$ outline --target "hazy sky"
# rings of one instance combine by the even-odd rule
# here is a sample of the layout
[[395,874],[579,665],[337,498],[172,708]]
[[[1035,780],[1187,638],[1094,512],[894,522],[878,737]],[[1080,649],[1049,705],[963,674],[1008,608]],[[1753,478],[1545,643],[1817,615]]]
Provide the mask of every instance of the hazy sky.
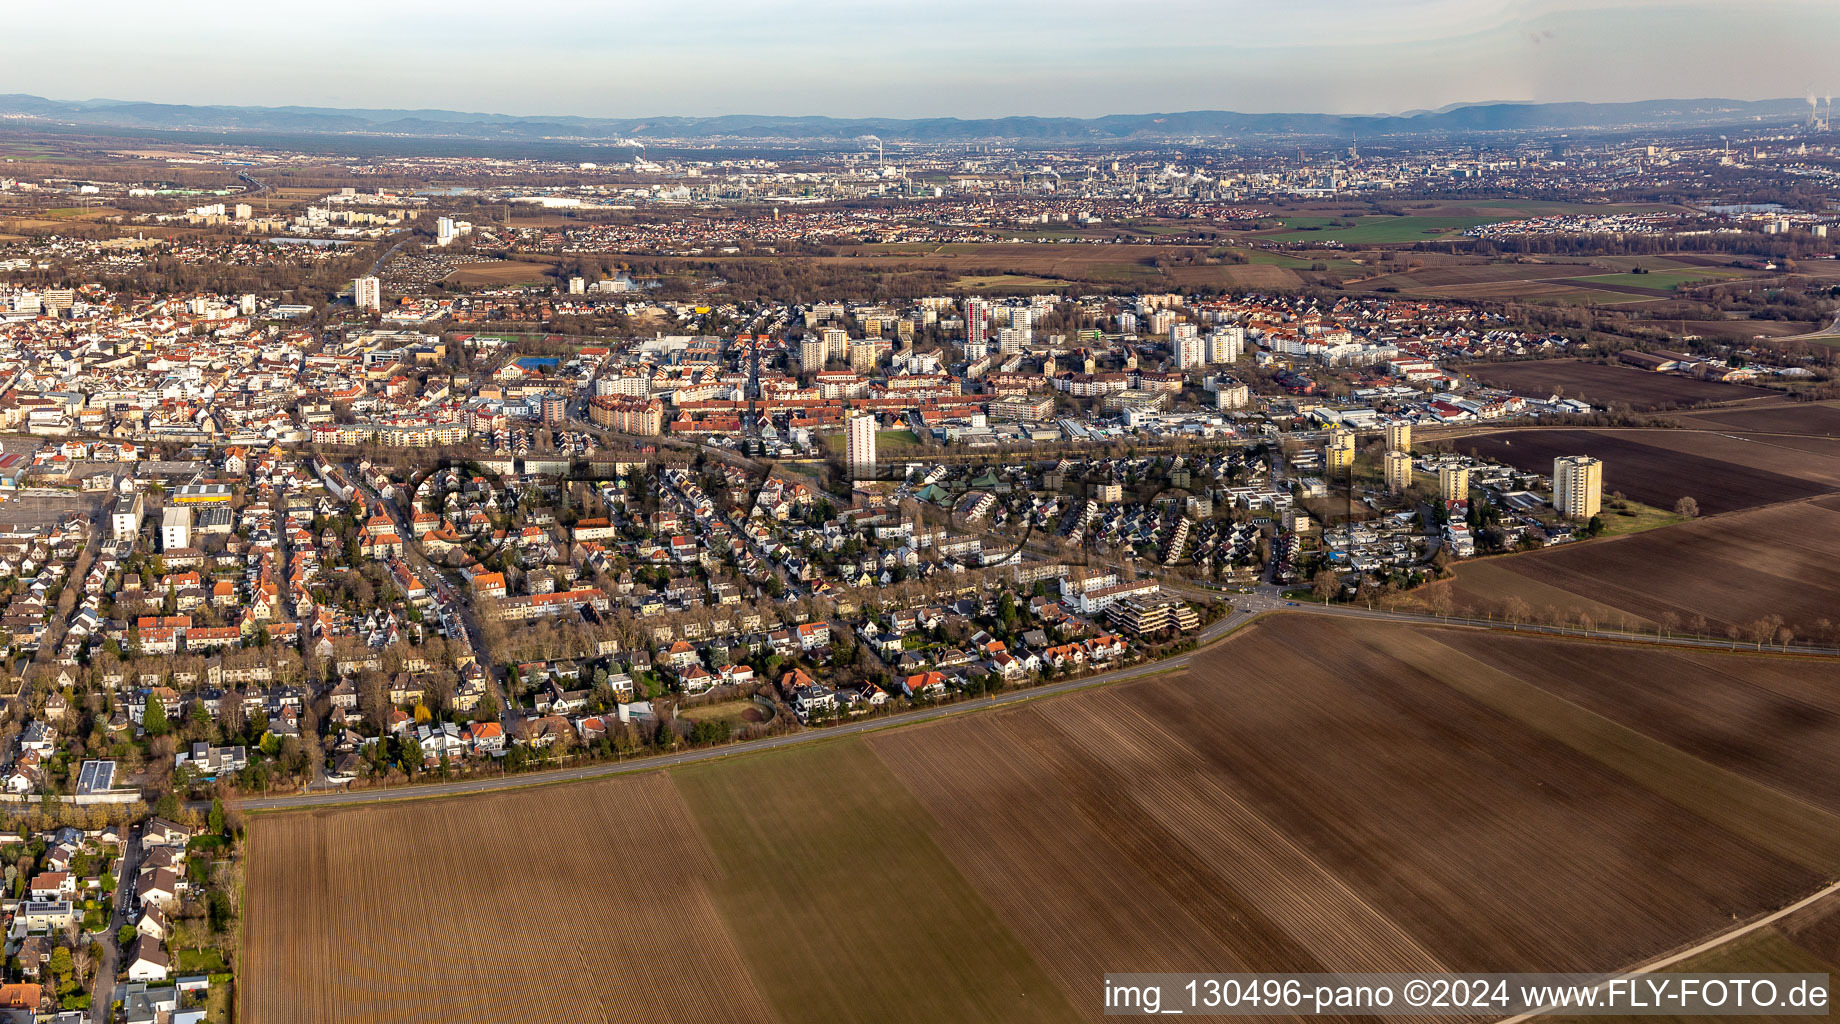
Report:
[[321,0],[284,4],[261,0],[87,0],[80,4],[6,0],[7,57],[0,65],[0,90],[65,99],[112,98],[200,104],[425,107],[506,113],[638,116],[736,113],[922,116],[1072,115],[1205,109],[1377,113],[1480,100],[1620,100],[1711,96],[1754,99],[1840,91],[1830,47],[1840,36],[1840,0],[846,0],[680,0],[670,3],[623,0]]

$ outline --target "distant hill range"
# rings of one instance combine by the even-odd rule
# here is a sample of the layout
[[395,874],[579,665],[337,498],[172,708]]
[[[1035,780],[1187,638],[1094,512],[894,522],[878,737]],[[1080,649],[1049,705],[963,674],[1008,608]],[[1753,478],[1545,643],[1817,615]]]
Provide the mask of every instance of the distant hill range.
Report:
[[305,134],[523,142],[551,141],[614,142],[621,140],[848,140],[871,134],[887,142],[945,143],[1007,140],[1021,143],[1066,144],[1264,137],[1373,138],[1508,132],[1552,132],[1630,129],[1680,129],[1792,121],[1806,116],[1806,100],[1681,99],[1618,103],[1480,103],[1398,115],[1354,116],[1299,113],[1248,114],[1225,111],[1109,115],[1093,118],[1039,117],[902,119],[735,115],[708,117],[602,118],[497,115],[436,110],[197,106],[111,100],[61,101],[16,94],[0,96],[0,115],[23,127],[36,123],[101,129]]

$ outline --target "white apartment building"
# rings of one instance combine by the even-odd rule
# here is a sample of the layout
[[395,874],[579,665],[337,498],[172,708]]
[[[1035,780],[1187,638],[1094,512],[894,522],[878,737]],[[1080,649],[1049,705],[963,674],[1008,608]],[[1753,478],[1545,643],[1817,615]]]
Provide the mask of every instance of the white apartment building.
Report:
[[379,278],[371,276],[355,279],[353,283],[353,302],[357,309],[374,312],[381,309],[381,282]]
[[852,479],[872,478],[876,472],[878,420],[870,413],[850,416],[847,423],[847,450],[846,455],[847,467]]
[[1217,328],[1209,337],[1208,345],[1209,349],[1208,361],[1213,363],[1236,362],[1244,353],[1245,329],[1234,324]]

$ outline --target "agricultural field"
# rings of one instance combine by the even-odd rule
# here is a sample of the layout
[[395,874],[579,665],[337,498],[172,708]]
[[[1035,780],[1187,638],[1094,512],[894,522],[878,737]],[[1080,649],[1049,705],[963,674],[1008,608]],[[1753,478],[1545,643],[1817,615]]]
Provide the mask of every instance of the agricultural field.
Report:
[[[1840,974],[1840,897],[1831,895],[1780,920],[1666,968],[1665,973],[1811,973]],[[1676,1017],[1661,1015],[1643,1017],[1644,1021],[1662,1024],[1716,1024],[1727,1021],[1749,1024],[1793,1024],[1810,1020],[1807,1016],[1736,1014],[1725,1016]],[[1592,1018],[1554,1015],[1543,1019],[1559,1024],[1584,1024]]]
[[1099,1021],[1094,980],[1107,970],[1609,970],[1633,965],[1811,893],[1840,867],[1840,788],[1820,770],[1840,747],[1840,667],[1727,654],[1649,650],[1318,617],[1279,616],[1252,627],[1179,672],[923,725],[594,782],[447,800],[260,816],[252,828],[242,1015],[256,1024],[305,1019],[453,1020],[484,979],[523,976],[534,962],[570,964],[495,1006],[509,1020]]
[[1840,814],[1840,774],[1827,770],[1840,736],[1840,696],[1830,684],[1808,678],[1806,665],[1784,660],[1733,657],[1690,650],[1660,651],[1620,645],[1598,646],[1483,632],[1452,632],[1441,642],[1498,667],[1524,661],[1515,671],[1529,682],[1585,709],[1639,731],[1681,751],[1832,813]]
[[1331,226],[1332,218],[1293,217],[1284,219],[1282,230],[1272,233],[1262,233],[1254,236],[1263,240],[1302,243],[1335,241],[1350,244],[1378,244],[1407,243],[1449,237],[1475,226],[1504,219],[1499,216],[1397,216],[1379,215],[1358,217],[1354,226]]
[[1833,437],[1840,436],[1840,404],[1826,402],[1814,403],[1775,403],[1764,407],[1696,412],[1675,418],[1681,425],[1727,431],[1752,431],[1768,434],[1788,434]]
[[1471,365],[1462,371],[1476,380],[1523,396],[1544,398],[1561,391],[1565,397],[1582,399],[1596,405],[1622,404],[1639,411],[1756,399],[1776,394],[1759,388],[1644,371],[1634,367],[1567,360],[1535,360]]
[[[731,260],[789,259],[827,268],[869,270],[879,275],[944,274],[954,287],[967,290],[1042,289],[1074,287],[1291,290],[1311,282],[1357,294],[1392,292],[1415,297],[1569,305],[1598,304],[1634,309],[1671,302],[1672,274],[1696,281],[1739,275],[1711,259],[1547,256],[1506,259],[1457,253],[1399,252],[1400,260],[1381,261],[1376,254],[1317,248],[1281,249],[1334,239],[1355,247],[1451,238],[1469,226],[1524,214],[1522,210],[1556,205],[1528,203],[1491,210],[1484,204],[1429,204],[1404,216],[1307,209],[1283,215],[1281,223],[1309,229],[1232,233],[1237,245],[1185,244],[1177,238],[1192,228],[1185,224],[1112,225],[1087,234],[1049,230],[1024,232],[1029,241],[938,243],[879,243],[843,246],[835,256],[805,257],[735,256]],[[663,262],[707,263],[707,257],[667,258]],[[1326,227],[1335,219],[1358,221],[1354,227]],[[1653,273],[1637,276],[1630,271],[1639,264]]]
[[1677,321],[1676,325],[1684,333],[1708,336],[1723,341],[1748,341],[1760,338],[1769,339],[1792,337],[1812,332],[1826,326],[1807,321],[1785,320],[1758,320],[1734,319],[1698,321],[1692,320]]
[[1029,289],[1052,289],[1060,287],[1066,283],[1059,280],[1015,274],[1000,274],[996,275],[976,275],[959,277],[953,285],[960,289],[978,291]]
[[1771,443],[1699,431],[1656,429],[1527,429],[1453,438],[1454,450],[1506,463],[1521,471],[1550,476],[1555,456],[1583,454],[1602,459],[1604,496],[1619,492],[1644,504],[1670,511],[1681,497],[1692,497],[1706,516],[1840,490],[1840,455],[1814,453]]
[[1840,496],[1753,509],[1621,538],[1568,545],[1461,565],[1454,580],[1436,585],[1449,588],[1456,609],[1500,615],[1517,599],[1537,617],[1550,617],[1547,610],[1589,614],[1599,623],[1650,626],[1670,623],[1718,635],[1775,614],[1802,638],[1834,643],[1830,620],[1840,621],[1840,559],[1829,539],[1840,526]]
[[549,281],[550,264],[517,260],[498,260],[467,264],[452,272],[446,279],[447,283],[462,286],[485,286],[535,284]]
[[1271,261],[1191,263],[1196,255],[1208,251],[1205,247],[1125,245],[1074,242],[1051,244],[1029,243],[958,243],[939,245],[889,244],[856,247],[842,256],[820,258],[815,262],[875,270],[879,273],[926,270],[955,274],[956,287],[984,290],[1008,288],[1066,288],[1072,282],[1152,288],[1296,288],[1303,282],[1294,271],[1312,266],[1312,260],[1292,258]]
[[439,801],[262,818],[252,831],[239,1020],[258,1024],[314,1020],[387,1020],[432,1023],[472,1017],[481,983],[527,976],[533,966],[545,965],[541,983],[509,986],[515,997],[494,999],[494,1017],[534,1021],[771,1021],[775,1019],[711,901],[710,890],[732,866],[714,860],[669,778],[660,775],[589,787],[548,788],[454,803]]
[[1646,273],[1628,273],[1590,276],[1578,279],[1582,283],[1601,286],[1605,285],[1631,287],[1653,290],[1672,291],[1685,286],[1747,276],[1743,272],[1727,270],[1683,269],[1679,270],[1652,270]]
[[[932,820],[899,778],[859,741],[817,745],[755,760],[740,772],[727,764],[701,765],[675,774],[674,783],[716,862],[727,869],[711,884],[712,898],[770,1003],[787,1024],[858,1019],[897,1021],[1065,1021],[1074,1017],[1070,1001],[931,839]],[[862,970],[842,969],[842,961],[862,964]]]

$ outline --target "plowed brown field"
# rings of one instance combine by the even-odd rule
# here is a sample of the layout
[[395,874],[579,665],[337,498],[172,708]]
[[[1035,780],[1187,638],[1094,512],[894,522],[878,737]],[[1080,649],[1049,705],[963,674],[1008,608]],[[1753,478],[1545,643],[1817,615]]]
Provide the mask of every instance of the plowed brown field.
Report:
[[1454,449],[1509,464],[1519,470],[1551,476],[1555,456],[1586,454],[1603,460],[1603,490],[1606,497],[1616,492],[1657,508],[1672,509],[1681,497],[1694,497],[1703,515],[1711,515],[1840,490],[1840,457],[1708,433],[1667,430],[1563,430],[1535,429],[1453,438]]
[[1099,981],[1106,971],[1610,970],[1641,962],[1813,891],[1840,869],[1840,787],[1826,770],[1840,747],[1840,665],[1605,645],[1312,616],[1277,616],[1204,653],[1186,671],[934,723],[601,782],[430,802],[258,817],[251,842],[243,1020],[468,1020],[489,988],[492,1014],[510,1021],[1100,1020]]
[[[1803,638],[1830,641],[1820,628],[1821,620],[1840,621],[1840,553],[1830,540],[1840,528],[1840,495],[1750,510],[1604,541],[1568,545],[1461,566],[1450,586],[1459,610],[1502,614],[1513,597],[1522,599],[1535,614],[1550,608],[1589,612],[1600,622],[1613,622],[1600,609],[1614,608],[1638,623],[1660,624],[1671,613],[1682,626],[1702,618],[1712,634],[1777,614]],[[1590,604],[1578,607],[1564,599],[1571,594]]]
[[1566,397],[1582,399],[1595,405],[1624,404],[1637,411],[1756,399],[1772,396],[1773,392],[1743,385],[1695,379],[1672,374],[1656,373],[1628,366],[1566,360],[1538,360],[1530,361],[1482,364],[1467,368],[1465,372],[1479,381],[1525,396],[1544,398],[1561,389]]
[[706,887],[716,869],[668,778],[661,775],[586,786],[543,789],[472,801],[445,801],[284,815],[260,820],[251,837],[242,1019],[261,1024],[304,1021],[377,1020],[439,1024],[458,1020],[767,1022],[774,1019],[715,911]]

